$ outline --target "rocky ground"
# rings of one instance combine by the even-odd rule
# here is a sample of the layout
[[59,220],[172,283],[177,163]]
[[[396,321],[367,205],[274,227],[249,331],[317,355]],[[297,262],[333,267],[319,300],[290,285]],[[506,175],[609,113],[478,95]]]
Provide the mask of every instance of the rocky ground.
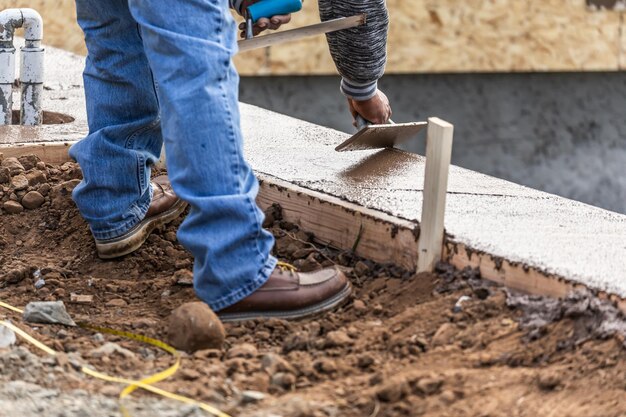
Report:
[[[236,416],[559,416],[626,416],[626,355],[624,349],[625,321],[614,307],[582,292],[563,300],[525,297],[488,284],[474,270],[456,271],[442,264],[436,274],[414,275],[391,265],[381,265],[312,243],[314,236],[281,219],[279,206],[267,211],[266,226],[277,236],[276,255],[305,271],[320,265],[336,265],[348,273],[355,287],[354,298],[335,312],[304,321],[263,320],[227,325],[224,347],[183,355],[182,371],[158,386],[214,405]],[[166,323],[172,309],[196,299],[190,284],[192,259],[176,239],[177,222],[156,231],[139,251],[118,261],[98,260],[89,231],[72,202],[69,194],[82,175],[74,163],[51,167],[32,157],[0,159],[0,300],[23,308],[29,301],[62,300],[75,320],[167,339]],[[18,314],[0,309],[0,319],[8,319],[62,354],[53,359],[18,339],[17,343],[0,350],[0,416],[119,416],[116,398],[123,386],[103,382],[79,373],[72,364],[80,361],[106,373],[137,379],[170,366],[173,358],[155,347],[78,328],[24,324]],[[133,416],[202,416],[205,412],[139,391],[125,402]]]

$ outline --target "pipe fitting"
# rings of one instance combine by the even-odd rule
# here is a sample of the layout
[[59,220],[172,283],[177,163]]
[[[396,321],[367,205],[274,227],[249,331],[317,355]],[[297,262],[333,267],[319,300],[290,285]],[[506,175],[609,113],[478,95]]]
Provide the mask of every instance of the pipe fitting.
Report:
[[43,20],[37,11],[27,8],[20,9],[8,9],[0,12],[0,125],[10,124],[12,116],[12,88],[15,77],[15,49],[13,44],[15,29],[24,27],[26,44],[21,50],[21,61],[20,76],[21,98],[20,125],[40,125],[43,120],[43,110],[42,112],[44,50],[41,46],[43,35]]

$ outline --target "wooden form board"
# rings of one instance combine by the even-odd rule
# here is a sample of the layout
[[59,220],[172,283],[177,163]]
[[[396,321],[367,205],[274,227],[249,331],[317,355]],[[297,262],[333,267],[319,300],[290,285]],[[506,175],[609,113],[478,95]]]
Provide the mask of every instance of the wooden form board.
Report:
[[[387,73],[488,72],[533,71],[614,71],[626,69],[626,20],[620,10],[596,10],[592,3],[623,5],[623,1],[609,0],[505,0],[494,1],[474,0],[387,0],[391,21],[389,37]],[[284,75],[335,74],[336,70],[329,55],[325,40],[323,36],[263,50],[251,51],[236,57],[235,62],[241,75]],[[75,0],[0,0],[0,10],[11,7],[32,7],[41,12],[45,22],[45,43],[85,55],[86,51],[81,30],[75,22]],[[319,21],[317,0],[306,0],[303,11],[294,15],[291,27],[298,27]]]

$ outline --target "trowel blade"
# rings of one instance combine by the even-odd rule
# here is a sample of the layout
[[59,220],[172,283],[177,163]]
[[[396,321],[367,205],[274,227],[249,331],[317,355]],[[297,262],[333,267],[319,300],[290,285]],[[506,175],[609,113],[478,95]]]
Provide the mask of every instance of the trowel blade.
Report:
[[350,138],[335,148],[336,151],[340,152],[372,149],[389,148],[393,147],[409,140],[414,137],[423,129],[427,126],[428,122],[414,122],[410,123],[375,125],[368,125]]

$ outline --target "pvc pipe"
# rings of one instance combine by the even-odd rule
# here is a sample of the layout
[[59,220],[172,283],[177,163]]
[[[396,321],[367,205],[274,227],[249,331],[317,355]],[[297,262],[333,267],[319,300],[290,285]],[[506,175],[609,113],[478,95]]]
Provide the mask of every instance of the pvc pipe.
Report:
[[21,50],[21,62],[20,75],[21,97],[20,124],[25,125],[37,125],[43,123],[42,113],[44,49],[40,46],[43,35],[43,22],[39,13],[32,9],[23,8],[21,9],[8,9],[0,12],[0,91],[0,112],[0,125],[10,123],[12,106],[11,89],[15,73],[15,49],[13,45],[14,32],[16,28],[24,27],[26,44]]
[[13,102],[12,97],[13,82],[15,78],[15,48],[11,46],[9,47],[0,47],[0,126],[11,124],[12,118],[12,106]]

